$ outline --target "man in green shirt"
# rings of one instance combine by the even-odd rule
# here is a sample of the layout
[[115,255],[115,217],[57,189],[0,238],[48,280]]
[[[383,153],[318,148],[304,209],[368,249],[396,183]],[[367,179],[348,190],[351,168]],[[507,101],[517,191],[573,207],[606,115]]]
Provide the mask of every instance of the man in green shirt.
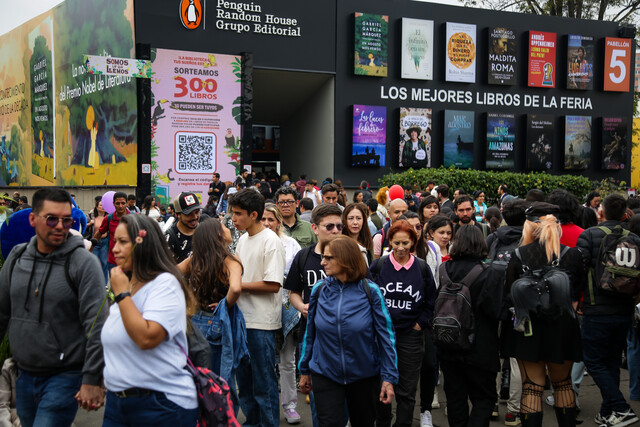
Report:
[[311,224],[305,221],[301,220],[296,211],[298,204],[299,195],[297,191],[290,187],[285,186],[278,189],[275,194],[276,203],[279,210],[283,217],[284,222],[283,224],[285,234],[296,240],[302,248],[309,246],[318,240],[312,229]]

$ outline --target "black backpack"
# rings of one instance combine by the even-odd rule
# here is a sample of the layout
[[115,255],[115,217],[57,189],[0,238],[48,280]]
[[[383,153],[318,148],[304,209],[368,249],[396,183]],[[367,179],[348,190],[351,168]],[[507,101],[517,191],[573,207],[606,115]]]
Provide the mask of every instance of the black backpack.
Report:
[[503,274],[506,273],[507,266],[515,250],[518,246],[520,242],[518,239],[511,243],[506,245],[500,245],[501,241],[497,238],[492,242],[487,258],[489,259],[491,267]]
[[559,267],[560,261],[570,248],[564,245],[557,259],[539,269],[531,270],[522,259],[519,248],[515,250],[515,254],[522,264],[523,274],[512,283],[510,291],[515,313],[514,327],[516,331],[524,332],[526,336],[532,335],[531,322],[530,323],[531,314],[536,314],[540,319],[555,320],[564,312],[576,317],[571,304],[570,281],[568,273]]
[[475,322],[470,291],[469,287],[485,269],[484,264],[476,264],[460,282],[453,282],[450,278],[443,263],[440,269],[440,287],[435,304],[433,318],[433,335],[434,343],[440,348],[448,350],[457,350],[468,351],[473,346],[475,339]]
[[606,234],[602,239],[599,251],[598,260],[595,266],[589,270],[589,288],[592,304],[594,303],[593,292],[593,285],[606,292],[627,296],[637,296],[640,292],[640,249],[637,245],[635,235],[618,225],[612,229],[602,226],[597,227]]

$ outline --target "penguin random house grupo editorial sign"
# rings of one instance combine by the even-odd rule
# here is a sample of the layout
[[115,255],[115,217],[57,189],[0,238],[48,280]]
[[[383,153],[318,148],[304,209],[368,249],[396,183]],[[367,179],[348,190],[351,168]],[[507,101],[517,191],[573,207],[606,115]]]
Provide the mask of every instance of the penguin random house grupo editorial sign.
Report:
[[206,3],[199,0],[181,0],[180,7],[180,20],[185,28],[192,29],[199,28],[202,21],[204,30],[206,26],[207,17],[213,18],[213,24],[217,30],[234,32],[239,34],[248,33],[292,37],[301,37],[301,30],[298,17],[282,16],[265,9],[256,2],[247,3],[221,0],[215,0],[214,16],[207,15]]

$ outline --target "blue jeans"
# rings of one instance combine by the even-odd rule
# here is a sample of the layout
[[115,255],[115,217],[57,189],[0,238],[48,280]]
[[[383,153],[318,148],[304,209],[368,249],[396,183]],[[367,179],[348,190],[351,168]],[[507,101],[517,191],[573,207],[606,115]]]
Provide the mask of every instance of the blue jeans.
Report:
[[626,345],[626,339],[632,316],[620,315],[603,315],[601,316],[584,316],[581,329],[584,361],[588,371],[601,392],[602,402],[600,409],[600,415],[606,417],[610,415],[612,411],[625,411],[630,408],[619,389],[622,352]]
[[240,406],[246,417],[246,422],[242,425],[246,427],[252,426],[275,427],[279,426],[280,416],[278,382],[275,370],[276,355],[275,330],[247,329],[247,341],[251,362],[243,364],[238,368],[237,377],[238,382]]
[[171,401],[161,392],[153,392],[147,396],[119,398],[112,392],[107,392],[103,427],[145,426],[154,427],[194,427],[199,419],[199,408],[185,409]]
[[[211,363],[212,371],[221,376],[222,344],[222,340],[220,332],[219,325],[216,325],[212,314],[202,311],[194,314],[191,319],[192,325],[201,331],[209,343],[211,352]],[[230,378],[224,378],[227,382],[230,388],[232,402],[236,416],[238,415],[239,407],[239,399],[237,394],[236,379],[236,373],[232,368]]]
[[75,397],[80,388],[82,381],[82,371],[70,371],[50,376],[33,376],[20,369],[16,383],[16,396],[17,412],[23,427],[60,427],[71,426],[78,410],[78,404]]
[[105,278],[105,284],[108,283],[109,273],[110,268],[108,268],[109,264],[108,265],[109,242],[109,237],[106,237],[100,240],[99,240],[97,245],[93,249],[93,254],[99,259]]
[[629,381],[630,399],[636,401],[640,400],[640,337],[638,337],[635,328],[631,327],[629,333],[627,340],[627,360],[629,376]]

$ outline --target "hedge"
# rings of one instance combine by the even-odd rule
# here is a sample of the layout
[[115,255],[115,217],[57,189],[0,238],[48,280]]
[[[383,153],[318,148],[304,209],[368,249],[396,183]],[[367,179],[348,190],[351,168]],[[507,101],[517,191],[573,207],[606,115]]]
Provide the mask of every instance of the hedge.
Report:
[[423,190],[426,186],[427,181],[432,180],[437,184],[447,184],[450,189],[450,197],[455,189],[462,188],[470,195],[477,190],[483,190],[488,201],[497,200],[497,189],[502,183],[508,186],[508,193],[523,198],[530,189],[539,189],[547,194],[556,189],[564,189],[575,195],[579,200],[583,200],[592,187],[591,181],[584,176],[572,175],[552,175],[540,172],[520,173],[508,172],[484,171],[441,167],[437,168],[425,168],[416,170],[410,169],[401,173],[393,173],[385,175],[379,180],[380,186],[390,186],[396,184],[403,186],[410,185],[416,190]]

